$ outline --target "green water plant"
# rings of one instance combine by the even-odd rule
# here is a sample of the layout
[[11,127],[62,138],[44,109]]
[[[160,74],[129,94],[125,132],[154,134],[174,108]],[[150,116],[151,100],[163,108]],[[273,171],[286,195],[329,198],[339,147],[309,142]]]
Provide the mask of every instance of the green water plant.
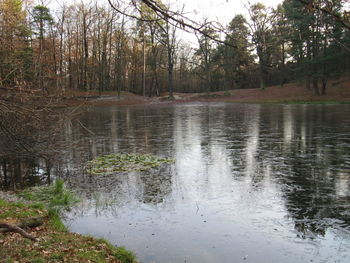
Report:
[[62,222],[60,218],[61,211],[70,208],[71,206],[79,201],[72,191],[66,188],[62,179],[57,179],[52,185],[44,186],[40,186],[28,188],[17,194],[20,197],[33,204],[31,206],[35,205],[40,206],[47,209],[48,216],[50,219],[50,224],[58,230],[62,231],[66,231],[66,228]]
[[55,209],[59,210],[70,206],[77,202],[78,200],[73,193],[69,190],[65,188],[63,179],[58,179],[51,185],[34,187],[26,189],[18,194],[21,197],[28,201],[35,203],[39,203],[44,205],[49,209]]
[[170,158],[164,158],[158,157],[154,155],[148,154],[123,154],[125,153],[117,154],[113,153],[113,154],[106,155],[98,157],[88,162],[87,167],[87,172],[94,175],[98,175],[111,174],[119,172],[144,171],[148,170],[152,168],[156,168],[164,163],[169,164],[174,162],[174,160]]

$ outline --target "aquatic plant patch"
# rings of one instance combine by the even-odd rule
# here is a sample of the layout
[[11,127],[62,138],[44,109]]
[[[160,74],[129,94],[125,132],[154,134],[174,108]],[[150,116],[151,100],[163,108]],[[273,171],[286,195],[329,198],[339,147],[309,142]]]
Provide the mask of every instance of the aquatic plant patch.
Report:
[[30,202],[43,204],[46,208],[51,209],[55,209],[59,210],[67,208],[75,203],[79,201],[76,197],[73,192],[72,192],[64,186],[64,181],[61,179],[57,179],[54,184],[46,186],[40,186],[28,188],[17,194],[20,197]]
[[96,175],[111,174],[119,172],[144,171],[148,170],[152,168],[158,168],[162,163],[169,164],[174,162],[174,160],[170,158],[164,158],[158,157],[154,155],[148,154],[110,154],[108,155],[100,156],[88,162],[87,167],[87,171],[88,173]]

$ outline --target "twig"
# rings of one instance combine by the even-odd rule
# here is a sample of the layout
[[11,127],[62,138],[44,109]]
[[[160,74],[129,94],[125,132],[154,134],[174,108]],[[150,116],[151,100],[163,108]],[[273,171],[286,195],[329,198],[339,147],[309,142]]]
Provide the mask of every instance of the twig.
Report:
[[[167,21],[172,25],[181,29],[186,32],[197,32],[218,43],[233,47],[236,47],[236,44],[229,43],[207,33],[205,29],[209,27],[215,30],[215,31],[224,32],[223,27],[216,22],[209,22],[202,24],[200,24],[177,12],[174,12],[165,8],[157,3],[156,1],[152,0],[141,0],[144,4],[154,11],[162,20]],[[130,17],[139,21],[148,21],[141,18],[125,12],[119,9],[113,4],[111,0],[108,1],[111,7],[117,12],[123,15]],[[154,21],[158,21],[156,20],[150,20],[147,22]]]
[[90,133],[90,134],[95,135],[95,133],[93,132],[84,125],[82,124],[80,120],[77,120],[77,121],[83,129],[84,129]]

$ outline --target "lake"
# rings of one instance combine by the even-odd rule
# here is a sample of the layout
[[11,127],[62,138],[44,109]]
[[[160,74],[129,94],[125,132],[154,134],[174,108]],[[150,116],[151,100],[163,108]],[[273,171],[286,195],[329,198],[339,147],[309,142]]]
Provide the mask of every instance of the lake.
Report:
[[[81,115],[78,121],[68,122],[62,135],[75,146],[65,152],[64,176],[68,185],[78,193],[82,201],[66,215],[65,222],[70,230],[107,239],[113,244],[133,250],[142,263],[191,262],[195,263],[212,262],[292,262],[350,262],[350,105],[272,105],[205,103],[188,103],[190,104],[110,107],[95,107]],[[96,176],[83,172],[81,165],[95,157],[114,152],[119,153],[149,153],[162,157],[174,158],[175,162],[148,171]]]

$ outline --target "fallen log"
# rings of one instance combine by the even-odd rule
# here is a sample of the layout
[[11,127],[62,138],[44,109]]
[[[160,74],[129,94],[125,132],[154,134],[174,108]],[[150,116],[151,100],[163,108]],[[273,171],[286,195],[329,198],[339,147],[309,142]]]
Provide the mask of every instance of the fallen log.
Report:
[[[36,227],[41,226],[44,222],[45,217],[31,217],[33,218],[29,218],[22,220],[21,220],[19,224],[16,224],[16,226],[23,229],[24,228],[32,228]],[[1,228],[0,226],[0,233],[10,232],[12,231],[6,228]]]
[[33,217],[23,220],[21,220],[19,224],[17,226],[21,228],[31,228],[41,226],[44,222],[45,217]]
[[20,234],[24,237],[29,239],[33,241],[35,241],[37,240],[36,237],[33,236],[28,233],[21,228],[15,225],[7,223],[0,223],[0,228],[7,230],[6,232],[15,232]]
[[31,235],[24,230],[23,228],[31,228],[41,226],[44,222],[45,217],[33,217],[21,221],[20,223],[16,225],[7,223],[0,222],[0,233],[13,232],[19,233],[20,234],[24,237],[28,238],[34,241],[37,239]]

